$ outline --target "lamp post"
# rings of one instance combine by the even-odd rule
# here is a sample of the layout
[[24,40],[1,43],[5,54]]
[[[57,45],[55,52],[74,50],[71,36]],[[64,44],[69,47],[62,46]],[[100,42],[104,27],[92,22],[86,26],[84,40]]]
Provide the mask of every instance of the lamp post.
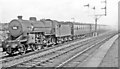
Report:
[[[101,2],[104,3],[105,3],[105,7],[100,9],[106,10],[104,12],[104,14],[94,14],[95,18],[94,21],[95,19],[95,31],[94,36],[97,36],[97,25],[98,19],[102,16],[106,16],[107,14],[107,0]],[[88,7],[88,9],[90,5],[88,4],[86,5],[84,5],[84,7]],[[94,13],[96,9],[95,5],[92,9],[94,10]]]

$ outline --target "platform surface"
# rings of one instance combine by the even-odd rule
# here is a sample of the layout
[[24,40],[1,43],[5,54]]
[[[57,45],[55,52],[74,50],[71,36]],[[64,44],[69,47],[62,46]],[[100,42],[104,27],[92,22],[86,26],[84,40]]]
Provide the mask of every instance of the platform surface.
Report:
[[94,56],[88,57],[90,58],[86,60],[81,64],[77,66],[79,67],[99,67],[100,64],[104,58],[108,51],[112,46],[112,45],[118,37],[118,35],[116,35],[113,37],[105,43],[96,51],[95,52],[93,55]]

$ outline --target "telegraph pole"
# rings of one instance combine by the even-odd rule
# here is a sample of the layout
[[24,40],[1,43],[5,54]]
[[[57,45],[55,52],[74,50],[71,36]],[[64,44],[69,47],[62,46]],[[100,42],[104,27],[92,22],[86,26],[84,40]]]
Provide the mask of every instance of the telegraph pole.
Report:
[[95,37],[97,34],[97,20],[99,19],[95,18]]
[[[95,31],[94,35],[97,36],[97,25],[98,19],[102,16],[106,16],[107,14],[107,0],[101,2],[104,3],[105,3],[105,7],[104,8],[100,8],[104,10],[104,14],[94,14],[95,18]],[[91,5],[88,4],[86,5],[83,6],[85,7],[89,7]],[[96,9],[95,5],[92,9],[95,11]]]
[[[101,2],[104,3],[105,3],[105,7],[104,8],[100,8],[104,10],[104,14],[95,14],[95,36],[97,36],[97,23],[98,19],[102,16],[106,16],[107,14],[107,0]],[[95,10],[95,9],[94,8],[94,10]]]

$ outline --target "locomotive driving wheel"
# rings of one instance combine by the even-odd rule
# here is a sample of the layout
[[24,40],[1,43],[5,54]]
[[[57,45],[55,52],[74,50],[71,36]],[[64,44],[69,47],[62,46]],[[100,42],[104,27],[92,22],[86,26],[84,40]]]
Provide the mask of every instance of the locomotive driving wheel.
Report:
[[25,54],[26,53],[26,49],[24,44],[20,44],[18,47],[18,50],[20,54]]
[[12,55],[13,55],[13,49],[9,46],[6,50],[7,54]]

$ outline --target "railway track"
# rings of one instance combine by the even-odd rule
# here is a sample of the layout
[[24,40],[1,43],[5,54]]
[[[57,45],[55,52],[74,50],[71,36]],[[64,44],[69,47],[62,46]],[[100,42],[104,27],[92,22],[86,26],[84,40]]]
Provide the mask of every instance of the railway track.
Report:
[[[17,59],[22,58],[26,56],[28,56],[36,53],[45,51],[56,47],[60,47],[59,46],[68,44],[72,42],[75,42],[80,39],[77,39],[76,40],[63,43],[64,44],[59,44],[52,47],[46,48],[36,52],[37,51],[30,52],[32,51],[28,51],[26,54],[22,55],[18,54],[18,53],[11,56],[10,56],[4,52],[1,51],[0,53],[3,55],[1,56],[0,57],[1,62],[3,60],[7,60],[2,62],[11,61],[14,59]],[[82,39],[89,38],[87,37],[83,38],[80,38]],[[11,58],[12,58],[12,59],[11,60]]]
[[[91,42],[83,44],[82,45],[84,46],[76,45],[76,47],[70,49],[70,48],[63,51],[58,51],[52,55],[49,56],[48,54],[47,57],[35,59],[36,60],[27,61],[29,62],[23,63],[21,64],[23,68],[24,66],[33,67],[61,67],[65,65],[67,63],[75,58],[79,55],[89,50],[90,49],[91,49],[97,45],[99,44],[103,44],[100,42],[102,42],[108,40],[108,38],[111,38],[109,37],[107,38],[106,39],[102,39],[102,41],[101,40],[97,40],[91,43]],[[77,55],[74,55],[75,54]],[[70,58],[71,57],[73,58]]]
[[[59,44],[52,47],[47,48],[37,51],[30,52],[32,51],[30,51],[23,55],[17,54],[12,55],[14,56],[10,56],[4,52],[1,52],[1,56],[2,55],[0,58],[0,62],[5,63],[13,60],[16,59],[24,58],[25,57],[36,54],[36,53],[40,53],[48,50],[53,49],[57,47],[61,47],[60,46],[68,44],[72,42],[76,42],[77,41],[81,39],[76,39],[76,40],[71,41],[63,43],[64,44]],[[86,38],[80,38],[82,39],[80,40],[88,38],[89,40],[89,37],[84,37]]]
[[[65,45],[58,47],[60,46],[56,47],[58,46],[52,48],[36,52],[34,52],[21,56],[17,56],[11,59],[9,59],[2,61],[2,66],[5,67],[12,67],[10,66],[15,67],[21,67],[28,66],[29,67],[40,66],[42,65],[38,65],[42,63],[43,64],[44,64],[50,60],[50,61],[55,58],[65,54],[66,53],[71,52],[71,51],[76,49],[77,47],[78,49],[78,45],[80,48],[80,46],[84,48],[85,46],[83,45],[88,44],[91,42],[91,41],[96,41],[97,39],[101,39],[102,35],[101,38],[99,35],[99,38],[95,37],[94,37],[91,39],[89,38],[82,41],[76,41],[78,42],[73,41],[75,42],[71,44],[66,43]],[[32,62],[32,61],[36,61],[37,62]],[[107,35],[103,37],[109,36]],[[92,44],[97,43],[95,42]],[[35,63],[36,63],[38,64],[34,64]],[[88,41],[89,43],[87,43]],[[26,65],[27,64],[29,65]]]
[[[76,67],[77,65],[77,63],[74,64],[73,61],[74,63],[77,59],[78,60],[79,57],[78,65],[84,61],[84,59],[85,61],[87,57],[88,57],[94,52],[104,43],[112,37],[110,37],[105,39],[104,39],[92,45],[77,53],[73,56],[61,63],[56,66],[56,68],[63,67]],[[81,57],[83,58],[80,58]],[[72,65],[73,64],[75,65]]]
[[[111,37],[108,37],[108,38],[104,39],[99,42],[96,43],[92,45],[91,46],[83,50],[83,51],[78,52],[78,53],[71,57],[70,58],[59,64],[57,66],[55,66],[56,67],[56,69],[60,67],[76,67],[81,64],[84,63],[84,61],[85,61],[89,59],[89,57],[93,56],[94,54],[98,49],[101,48],[101,45],[102,47],[104,46],[105,47],[103,44],[110,39],[111,40]],[[114,36],[114,38],[112,38],[112,39],[116,39],[117,35]],[[93,67],[94,67],[94,64],[93,64]],[[99,62],[97,64],[99,64]],[[81,66],[81,67],[83,67]],[[103,46],[102,46],[103,45]],[[92,63],[92,62],[91,62]],[[89,67],[89,66],[88,67]]]
[[[61,49],[69,46],[70,45],[64,46],[66,47],[62,46],[62,47],[59,46],[47,49],[40,51],[31,53],[21,56],[16,56],[11,59],[9,59],[9,58],[1,62],[4,64],[4,63],[13,62],[15,60],[21,59],[22,58],[26,60],[24,61],[27,61],[25,57],[28,57],[29,59],[27,60],[29,60],[38,56],[41,55],[47,55],[47,53],[52,52],[55,50]],[[74,44],[74,43],[73,42],[73,44]],[[58,47],[58,48],[57,49],[57,47]],[[38,55],[38,53],[39,53],[39,54]],[[36,56],[35,55],[36,53]],[[30,55],[30,58],[29,57]],[[8,65],[9,65],[9,64],[8,63]]]
[[[65,46],[54,48],[41,53],[39,51],[39,54],[38,54],[27,56],[23,58],[16,59],[9,61],[3,62],[2,66],[5,67],[12,67],[10,66],[15,67],[26,67],[24,66],[31,67],[47,67],[45,65],[49,66],[48,65],[48,64],[45,63],[50,63],[50,61],[54,60],[52,59],[56,60],[54,59],[59,60],[56,58],[63,56],[65,56],[66,53],[69,54],[67,53],[71,54],[71,52],[74,52],[74,54],[78,53],[73,51],[77,49],[79,50],[79,48],[82,50],[89,47],[88,46],[88,45],[92,45],[96,43],[98,41],[99,43],[100,39],[102,39],[108,36],[109,35],[105,35],[103,38],[103,36],[95,37],[91,39],[87,39],[84,41],[79,43],[79,40],[77,44],[77,42],[72,44],[69,44]],[[73,56],[73,54],[70,56],[69,57]],[[53,63],[55,62],[51,62]],[[56,64],[58,63],[54,63]],[[55,64],[53,64],[51,64],[53,65]],[[109,36],[110,38],[110,35]]]
[[0,59],[0,63],[2,60],[3,63],[8,61],[12,61],[12,60],[21,58],[32,55],[36,53],[37,53],[49,50],[50,49],[64,45],[68,44],[72,42],[76,42],[76,41],[88,38],[92,38],[90,37],[84,37],[86,38],[82,38],[71,41],[63,43],[64,44],[59,44],[52,47],[46,49],[42,49],[42,50],[35,52],[37,51],[30,52],[32,51],[25,53],[27,54],[22,55],[18,54],[14,54],[13,56],[10,56],[4,52],[1,51],[0,54],[1,54]]

